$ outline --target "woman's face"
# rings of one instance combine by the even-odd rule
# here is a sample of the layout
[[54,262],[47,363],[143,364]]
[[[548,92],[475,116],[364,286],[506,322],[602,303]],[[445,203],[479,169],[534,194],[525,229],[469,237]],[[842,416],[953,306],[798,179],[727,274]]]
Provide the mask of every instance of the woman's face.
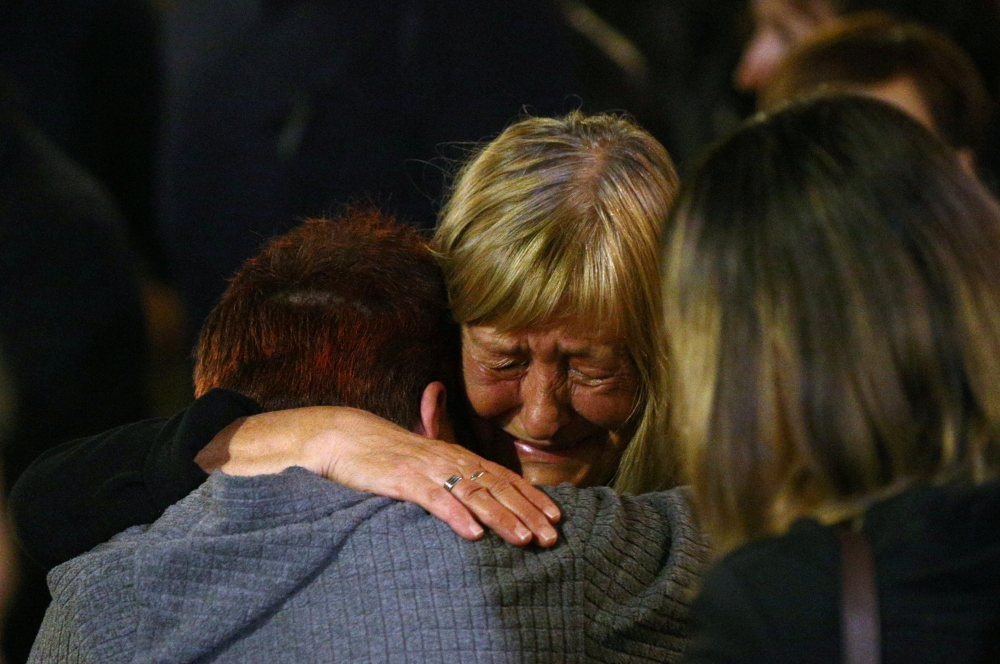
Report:
[[514,443],[524,477],[535,484],[554,485],[566,481],[582,487],[609,482],[635,429],[639,383],[635,368],[622,339],[595,331],[578,321],[562,322],[553,325],[503,333],[489,326],[463,326],[463,365],[468,397],[477,414],[491,423],[496,443]]
[[758,91],[767,85],[778,66],[791,48],[803,40],[818,28],[835,19],[836,15],[830,0],[807,0],[801,3],[790,0],[751,0],[754,23],[754,31],[744,51],[734,76],[736,86],[743,91]]

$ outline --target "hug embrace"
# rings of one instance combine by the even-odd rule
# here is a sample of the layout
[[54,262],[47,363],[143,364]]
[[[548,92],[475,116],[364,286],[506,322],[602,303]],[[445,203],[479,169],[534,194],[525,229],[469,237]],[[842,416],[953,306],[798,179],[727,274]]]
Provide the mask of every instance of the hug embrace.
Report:
[[877,631],[866,649],[887,662],[988,661],[1000,655],[1000,537],[993,526],[1000,515],[1000,383],[1000,208],[949,147],[912,119],[879,101],[845,96],[808,99],[751,119],[710,151],[680,190],[668,155],[651,136],[625,119],[605,115],[523,119],[473,155],[457,177],[431,241],[373,212],[352,210],[335,222],[312,221],[271,242],[237,274],[201,332],[194,375],[199,401],[173,419],[142,422],[59,448],[40,459],[13,489],[16,529],[33,557],[49,566],[53,602],[31,657],[36,662],[183,661],[442,661],[463,655],[486,661],[843,661],[840,531],[858,532],[872,559]]

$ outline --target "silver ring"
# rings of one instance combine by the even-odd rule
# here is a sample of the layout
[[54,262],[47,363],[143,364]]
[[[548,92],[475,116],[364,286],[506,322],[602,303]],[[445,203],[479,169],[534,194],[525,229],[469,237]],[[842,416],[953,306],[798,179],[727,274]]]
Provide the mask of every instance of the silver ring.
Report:
[[456,474],[446,480],[443,485],[445,489],[451,492],[456,484],[464,478],[460,475]]
[[472,481],[475,481],[485,474],[485,471],[477,471],[471,475],[469,479]]

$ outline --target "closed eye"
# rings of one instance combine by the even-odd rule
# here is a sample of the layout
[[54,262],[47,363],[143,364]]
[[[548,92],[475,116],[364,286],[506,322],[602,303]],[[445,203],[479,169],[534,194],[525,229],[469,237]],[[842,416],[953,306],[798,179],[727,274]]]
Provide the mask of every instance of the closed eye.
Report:
[[528,366],[529,362],[526,360],[516,360],[512,359],[503,361],[490,363],[485,366],[491,371],[500,374],[510,374],[519,372],[525,370]]
[[614,379],[617,376],[613,373],[604,372],[590,369],[585,370],[578,368],[570,367],[569,372],[573,380],[581,384],[595,386],[604,384]]

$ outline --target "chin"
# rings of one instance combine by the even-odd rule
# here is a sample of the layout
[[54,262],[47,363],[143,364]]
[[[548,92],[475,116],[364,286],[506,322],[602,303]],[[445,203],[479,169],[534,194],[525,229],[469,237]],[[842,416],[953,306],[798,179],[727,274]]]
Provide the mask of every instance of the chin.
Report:
[[555,486],[567,482],[571,483],[580,488],[591,485],[584,482],[587,475],[586,469],[580,468],[566,467],[562,465],[527,462],[523,462],[521,469],[523,477],[534,485]]

